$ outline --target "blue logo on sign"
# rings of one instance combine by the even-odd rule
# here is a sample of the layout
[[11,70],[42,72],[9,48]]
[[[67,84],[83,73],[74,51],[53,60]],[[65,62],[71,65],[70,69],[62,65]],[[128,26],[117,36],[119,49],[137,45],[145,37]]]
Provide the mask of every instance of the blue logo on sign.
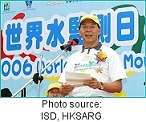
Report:
[[32,2],[33,1],[25,1],[27,7],[30,8],[31,8]]

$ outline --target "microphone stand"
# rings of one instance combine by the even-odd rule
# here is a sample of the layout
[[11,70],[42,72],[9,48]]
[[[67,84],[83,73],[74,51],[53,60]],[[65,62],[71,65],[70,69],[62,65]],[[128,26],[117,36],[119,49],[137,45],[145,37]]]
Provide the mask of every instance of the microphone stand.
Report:
[[[40,77],[42,72],[43,73],[51,64],[52,64],[64,54],[65,52],[70,51],[71,51],[72,48],[71,45],[70,46],[65,48],[66,49],[61,49],[64,50],[60,53],[62,54],[60,54],[53,60],[48,64],[47,64],[45,68],[41,69],[40,68],[39,75]],[[30,84],[32,84],[34,80],[33,78],[31,79],[25,84],[23,84],[25,85],[21,87],[17,92],[12,95],[12,97],[14,97],[19,93],[26,87]],[[39,98],[40,86],[41,80],[39,80],[38,85],[38,91],[37,95]],[[41,67],[41,66],[40,65],[40,67]]]
[[[41,77],[42,64],[42,62],[43,56],[41,54],[40,63],[40,68],[39,73],[39,77]],[[40,86],[41,80],[38,80],[38,90],[37,97],[41,96],[40,95]]]

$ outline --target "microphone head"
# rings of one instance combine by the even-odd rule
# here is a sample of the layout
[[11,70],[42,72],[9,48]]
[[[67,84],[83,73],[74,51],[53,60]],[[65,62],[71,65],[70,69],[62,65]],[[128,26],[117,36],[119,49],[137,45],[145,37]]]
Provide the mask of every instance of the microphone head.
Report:
[[74,46],[78,44],[79,42],[80,41],[76,38],[74,38],[72,42],[72,46]]
[[77,38],[75,38],[72,40],[76,42],[76,46],[79,42],[79,40]]
[[61,50],[68,49],[66,50],[71,51],[71,46],[74,46],[78,44],[79,42],[80,41],[76,38],[73,39],[69,41],[68,42],[67,44],[60,46]]

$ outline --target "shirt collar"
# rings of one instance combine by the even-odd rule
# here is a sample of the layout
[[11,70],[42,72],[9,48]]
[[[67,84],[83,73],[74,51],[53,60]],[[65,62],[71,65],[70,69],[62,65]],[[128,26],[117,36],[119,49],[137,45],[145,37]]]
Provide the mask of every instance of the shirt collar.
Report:
[[82,49],[81,53],[82,53],[86,50],[84,49],[88,49],[87,55],[88,53],[89,55],[90,49],[100,50],[100,49],[102,45],[102,43],[100,41],[95,47],[89,48],[85,48],[83,44]]

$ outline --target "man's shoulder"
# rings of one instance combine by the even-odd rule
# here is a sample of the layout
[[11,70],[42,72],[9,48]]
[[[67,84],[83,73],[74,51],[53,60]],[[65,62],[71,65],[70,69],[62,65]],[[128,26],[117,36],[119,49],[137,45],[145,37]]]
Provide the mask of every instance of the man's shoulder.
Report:
[[101,47],[102,51],[103,51],[110,56],[118,55],[116,51],[110,47],[109,47],[102,45],[102,49]]
[[101,46],[102,50],[109,51],[114,51],[115,53],[115,50],[114,50],[110,47],[103,45],[102,44],[102,48]]

